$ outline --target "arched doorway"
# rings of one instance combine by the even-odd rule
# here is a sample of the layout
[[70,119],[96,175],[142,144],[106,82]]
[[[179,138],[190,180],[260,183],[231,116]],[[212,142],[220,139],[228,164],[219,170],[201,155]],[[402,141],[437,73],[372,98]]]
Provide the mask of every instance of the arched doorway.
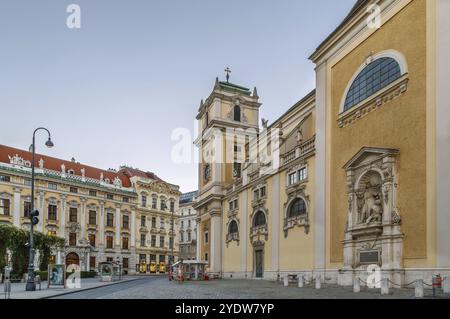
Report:
[[73,252],[68,254],[67,253],[66,260],[66,266],[68,266],[72,264],[80,265],[80,260],[78,254],[77,254]]

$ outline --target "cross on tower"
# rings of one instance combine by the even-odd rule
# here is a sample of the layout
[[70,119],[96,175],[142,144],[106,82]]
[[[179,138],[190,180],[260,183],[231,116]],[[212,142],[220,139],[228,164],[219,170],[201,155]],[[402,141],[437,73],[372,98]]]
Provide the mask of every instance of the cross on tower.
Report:
[[229,81],[231,71],[232,72],[230,68],[228,67],[224,70],[226,73],[226,78],[228,84]]

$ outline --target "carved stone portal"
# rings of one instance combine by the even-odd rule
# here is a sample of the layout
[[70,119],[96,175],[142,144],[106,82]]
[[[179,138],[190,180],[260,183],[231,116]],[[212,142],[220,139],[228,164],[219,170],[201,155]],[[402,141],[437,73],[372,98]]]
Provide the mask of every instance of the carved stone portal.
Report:
[[[343,272],[354,273],[354,271],[365,271],[369,264],[378,264],[383,271],[390,271],[399,270],[403,267],[402,262],[403,235],[400,228],[401,224],[400,213],[396,203],[397,191],[396,160],[399,150],[376,148],[369,148],[365,147],[358,152],[344,167],[347,177],[347,200],[348,204],[347,221],[345,229],[344,252],[344,265]],[[399,283],[398,278],[391,278]]]

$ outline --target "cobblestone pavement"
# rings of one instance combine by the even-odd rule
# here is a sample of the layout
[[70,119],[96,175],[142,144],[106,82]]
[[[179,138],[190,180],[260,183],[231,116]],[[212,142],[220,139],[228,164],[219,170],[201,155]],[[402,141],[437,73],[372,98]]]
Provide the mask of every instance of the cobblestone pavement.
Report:
[[[345,299],[349,298],[356,299],[414,299],[414,289],[391,289],[391,294],[382,296],[379,289],[365,291],[362,287],[362,292],[357,294],[353,293],[351,287],[324,286],[319,290],[311,288],[285,287],[280,283],[258,280],[218,280],[198,282],[186,282],[182,283],[170,282],[164,277],[144,277],[136,281],[62,296],[57,298],[72,299]],[[432,290],[426,290],[426,298],[432,298]],[[444,297],[441,293],[438,298]]]

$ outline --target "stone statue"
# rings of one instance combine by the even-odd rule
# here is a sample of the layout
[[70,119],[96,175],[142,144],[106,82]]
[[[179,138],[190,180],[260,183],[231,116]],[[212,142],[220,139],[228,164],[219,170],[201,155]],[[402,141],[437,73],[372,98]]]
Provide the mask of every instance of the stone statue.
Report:
[[372,185],[368,182],[364,190],[357,192],[358,204],[358,223],[364,223],[368,224],[374,222],[378,222],[382,220],[382,202],[381,191],[380,187]]
[[84,178],[85,176],[85,170],[83,167],[81,170],[82,177]]
[[261,119],[262,123],[262,127],[265,129],[267,129],[268,125],[268,120],[267,120],[263,118]]
[[41,158],[38,163],[39,163],[39,168],[42,169],[44,168],[44,160]]
[[379,194],[378,193],[375,197],[375,199],[373,205],[370,207],[369,212],[369,216],[366,221],[367,225],[368,224],[375,222],[381,222],[382,220],[382,203],[381,198]]
[[100,181],[103,181],[104,177],[103,171],[100,175]]
[[65,166],[63,163],[61,166],[61,170],[64,175],[66,173]]

